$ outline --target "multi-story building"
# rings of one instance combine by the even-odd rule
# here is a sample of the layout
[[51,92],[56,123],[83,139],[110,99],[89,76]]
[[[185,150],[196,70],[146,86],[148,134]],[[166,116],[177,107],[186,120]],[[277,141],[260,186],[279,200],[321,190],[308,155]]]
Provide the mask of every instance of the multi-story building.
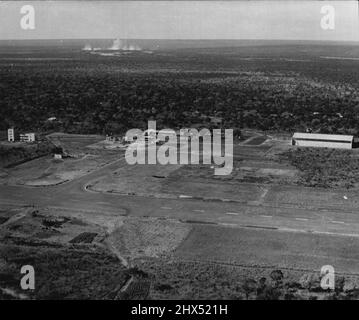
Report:
[[10,142],[14,142],[15,140],[14,128],[9,128],[8,131],[8,141]]
[[35,140],[35,133],[26,133],[24,134],[20,134],[20,141],[23,142],[34,142]]

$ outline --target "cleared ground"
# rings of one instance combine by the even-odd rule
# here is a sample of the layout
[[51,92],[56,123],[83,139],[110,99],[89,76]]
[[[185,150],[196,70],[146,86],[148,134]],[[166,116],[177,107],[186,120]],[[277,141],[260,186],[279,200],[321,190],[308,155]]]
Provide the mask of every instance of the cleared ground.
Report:
[[242,228],[241,229],[196,225],[187,238],[176,251],[175,255],[179,258],[184,260],[217,262],[250,267],[254,268],[258,266],[270,268],[306,270],[319,270],[324,265],[333,265],[338,273],[355,273],[359,275],[357,266],[359,261],[359,238],[347,238],[322,235],[315,235],[286,232],[279,232],[274,230]]
[[275,144],[288,145],[286,141],[271,141],[267,144],[249,147],[238,145],[234,145],[234,166],[230,175],[220,176],[214,175],[215,165],[125,165],[111,174],[95,181],[90,186],[91,190],[102,192],[111,192],[125,194],[132,194],[144,196],[167,197],[193,197],[211,199],[222,199],[238,201],[258,201],[262,194],[262,190],[252,183],[283,184],[295,180],[298,174],[298,170],[286,163],[282,163],[265,155]]
[[88,154],[78,158],[66,158],[59,160],[54,159],[52,156],[47,156],[27,162],[5,171],[2,176],[0,182],[4,184],[20,184],[32,186],[41,186],[54,185],[75,179],[104,165],[117,159],[116,155],[109,156],[105,159],[97,155]]
[[112,232],[108,240],[129,263],[138,258],[160,258],[169,254],[186,238],[191,229],[191,225],[182,223],[177,220],[150,218],[132,218],[134,217],[124,219],[122,225]]
[[100,136],[64,134],[61,133],[57,134],[53,134],[48,137],[55,145],[63,149],[65,154],[62,159],[54,159],[52,154],[45,156],[8,168],[1,169],[0,183],[5,184],[36,186],[48,186],[58,184],[75,179],[99,168],[107,164],[117,160],[123,156],[123,152],[117,151],[95,150],[87,147],[97,141],[104,138]]

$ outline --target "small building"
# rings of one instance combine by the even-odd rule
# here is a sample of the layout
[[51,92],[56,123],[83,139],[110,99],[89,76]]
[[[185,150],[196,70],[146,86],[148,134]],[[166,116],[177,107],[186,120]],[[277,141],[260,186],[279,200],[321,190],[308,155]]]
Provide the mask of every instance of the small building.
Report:
[[15,141],[14,128],[9,128],[8,131],[8,140],[9,142],[13,142]]
[[354,137],[351,135],[342,135],[328,134],[306,133],[294,133],[292,140],[292,145],[307,147],[321,147],[332,148],[349,149],[353,148]]
[[20,134],[20,141],[23,142],[34,142],[35,140],[35,133],[26,133],[24,134]]
[[57,160],[61,160],[62,158],[62,154],[58,153],[55,153],[54,155],[54,159]]

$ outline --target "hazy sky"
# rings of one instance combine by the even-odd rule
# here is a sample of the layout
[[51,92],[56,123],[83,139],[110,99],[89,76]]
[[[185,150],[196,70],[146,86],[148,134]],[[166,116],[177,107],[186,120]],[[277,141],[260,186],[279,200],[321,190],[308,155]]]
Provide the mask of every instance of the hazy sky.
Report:
[[[348,40],[359,41],[358,1],[292,1],[287,1],[109,1],[34,1],[20,2],[0,1],[0,39],[30,39],[117,38],[167,39],[290,39],[313,40]],[[35,30],[22,30],[20,26],[20,8],[26,4],[31,4],[35,9]],[[328,4],[335,8],[335,30],[323,30],[320,25],[320,21],[323,16],[320,11],[322,6]]]

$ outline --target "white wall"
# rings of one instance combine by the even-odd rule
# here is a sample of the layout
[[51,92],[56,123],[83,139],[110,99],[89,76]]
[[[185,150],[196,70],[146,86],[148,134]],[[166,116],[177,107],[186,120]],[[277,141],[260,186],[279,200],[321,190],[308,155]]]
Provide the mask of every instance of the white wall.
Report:
[[293,139],[295,140],[295,145],[299,146],[308,147],[322,147],[333,148],[348,149],[352,149],[352,144],[350,143],[337,143],[333,142],[315,141],[297,140]]

